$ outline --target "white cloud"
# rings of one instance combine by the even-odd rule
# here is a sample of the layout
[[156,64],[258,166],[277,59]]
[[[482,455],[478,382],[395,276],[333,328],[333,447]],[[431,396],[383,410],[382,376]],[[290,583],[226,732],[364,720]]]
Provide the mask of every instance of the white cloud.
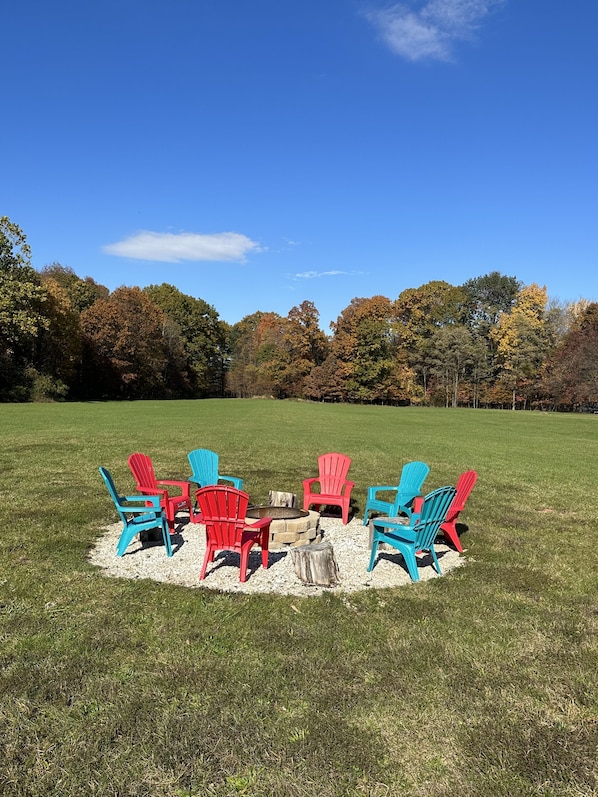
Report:
[[165,262],[198,261],[214,261],[245,262],[247,253],[263,251],[262,247],[243,234],[228,232],[212,234],[182,233],[159,233],[148,231],[141,231],[136,234],[119,242],[104,246],[102,250],[108,254],[136,259]]
[[315,271],[308,271],[295,274],[293,278],[296,279],[310,279],[323,277],[328,276],[348,275],[353,272],[349,272],[337,270],[330,271],[319,272]]
[[375,26],[383,39],[393,51],[411,61],[430,59],[451,61],[454,42],[473,38],[483,19],[506,0],[428,0],[416,10],[404,3],[394,4],[385,9],[368,13],[367,17]]

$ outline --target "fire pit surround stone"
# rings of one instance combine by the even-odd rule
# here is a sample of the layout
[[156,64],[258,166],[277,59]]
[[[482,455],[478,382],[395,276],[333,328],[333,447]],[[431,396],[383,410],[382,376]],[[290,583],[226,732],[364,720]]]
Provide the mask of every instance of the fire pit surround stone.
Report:
[[321,542],[321,534],[319,524],[320,514],[312,510],[308,511],[292,507],[261,505],[249,506],[246,515],[247,523],[266,517],[272,518],[270,529],[269,549],[274,550]]

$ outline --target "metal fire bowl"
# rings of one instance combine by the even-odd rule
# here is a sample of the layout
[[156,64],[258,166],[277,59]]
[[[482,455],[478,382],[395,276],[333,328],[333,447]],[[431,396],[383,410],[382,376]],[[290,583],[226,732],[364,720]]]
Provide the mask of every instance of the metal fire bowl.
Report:
[[259,519],[267,517],[277,520],[287,520],[308,517],[309,513],[308,511],[290,507],[279,507],[263,505],[256,505],[248,508],[246,512],[246,517],[253,519]]

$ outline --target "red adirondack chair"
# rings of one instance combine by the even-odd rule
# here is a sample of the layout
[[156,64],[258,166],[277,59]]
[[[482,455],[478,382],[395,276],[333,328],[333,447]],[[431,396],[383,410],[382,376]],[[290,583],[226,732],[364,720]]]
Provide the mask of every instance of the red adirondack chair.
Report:
[[[187,509],[193,522],[199,522],[192,509],[192,501],[190,493],[190,485],[188,481],[168,480],[157,480],[155,476],[151,458],[144,454],[137,452],[129,456],[128,461],[129,467],[136,481],[136,488],[140,493],[160,496],[160,503],[165,512],[170,533],[174,534],[175,517],[178,510]],[[169,491],[170,486],[180,489],[180,495],[171,495]]]
[[201,514],[201,523],[205,524],[206,532],[206,550],[199,580],[204,580],[208,563],[213,562],[215,553],[221,550],[230,550],[240,554],[240,582],[246,582],[249,552],[254,544],[260,545],[262,566],[268,568],[268,549],[271,518],[262,518],[250,524],[245,521],[249,498],[248,494],[231,486],[223,485],[211,485],[200,489],[195,494]]
[[457,483],[455,496],[448,510],[446,519],[441,525],[439,530],[443,532],[446,539],[451,541],[460,553],[463,549],[456,528],[456,521],[466,502],[477,480],[477,471],[471,470],[461,474]]
[[[332,505],[341,507],[343,524],[347,524],[351,492],[355,482],[346,479],[351,462],[349,457],[339,453],[328,453],[318,457],[319,476],[303,480],[304,497],[303,509],[307,510],[313,504],[317,512],[323,505],[327,506]],[[319,492],[314,492],[312,486],[319,482]]]

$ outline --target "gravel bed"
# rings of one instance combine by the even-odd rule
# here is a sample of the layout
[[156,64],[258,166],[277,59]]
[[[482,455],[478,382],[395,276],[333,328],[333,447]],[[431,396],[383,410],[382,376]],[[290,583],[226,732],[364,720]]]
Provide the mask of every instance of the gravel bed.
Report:
[[[122,529],[121,523],[108,526],[97,540],[89,556],[90,562],[104,570],[108,577],[136,579],[148,579],[195,588],[244,593],[271,593],[300,596],[319,595],[326,591],[347,592],[394,587],[411,584],[402,556],[393,549],[379,550],[377,561],[371,573],[366,570],[369,560],[369,532],[360,519],[354,517],[347,526],[338,519],[322,516],[320,523],[323,539],[331,542],[338,567],[340,584],[335,587],[310,586],[302,583],[295,573],[290,549],[270,551],[268,569],[261,568],[260,547],[253,547],[249,557],[249,575],[244,584],[239,581],[239,556],[231,552],[220,552],[209,566],[204,580],[199,582],[199,574],[205,551],[205,530],[200,524],[177,524],[177,533],[172,537],[173,557],[166,557],[162,542],[141,544],[136,538],[132,541],[123,557],[116,557],[115,548]],[[464,558],[453,549],[439,542],[435,548],[444,575],[464,562]],[[419,559],[419,574],[422,581],[438,577],[428,553]]]

